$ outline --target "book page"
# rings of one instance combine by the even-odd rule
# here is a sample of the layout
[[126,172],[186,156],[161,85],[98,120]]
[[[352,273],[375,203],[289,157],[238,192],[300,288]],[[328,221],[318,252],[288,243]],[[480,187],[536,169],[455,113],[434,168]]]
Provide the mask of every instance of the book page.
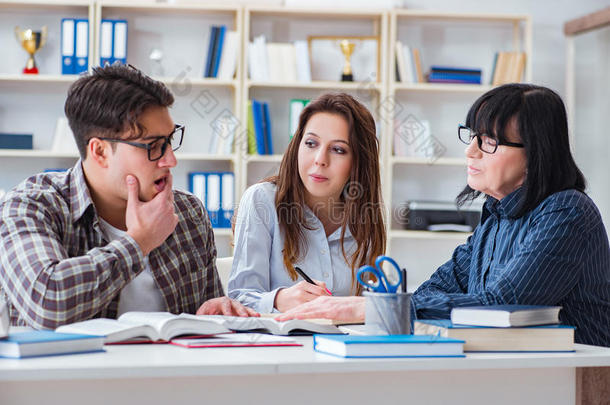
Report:
[[97,318],[61,326],[56,329],[56,332],[65,333],[73,333],[106,336],[105,343],[110,343],[138,337],[145,337],[154,341],[160,339],[157,333],[150,325],[123,323],[117,320],[104,318]]

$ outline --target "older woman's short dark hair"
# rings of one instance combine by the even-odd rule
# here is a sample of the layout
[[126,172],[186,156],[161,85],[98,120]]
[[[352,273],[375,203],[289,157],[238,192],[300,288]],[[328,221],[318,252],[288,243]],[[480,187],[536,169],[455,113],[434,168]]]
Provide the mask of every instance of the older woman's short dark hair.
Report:
[[[494,133],[501,141],[507,141],[505,131],[510,119],[516,119],[520,141],[524,146],[527,162],[527,171],[523,186],[525,191],[518,217],[533,209],[550,195],[563,190],[572,189],[584,192],[586,185],[585,178],[577,166],[570,151],[567,116],[565,107],[559,95],[550,89],[541,86],[513,83],[494,88],[480,97],[469,110],[465,125],[480,133]],[[456,199],[460,205],[466,201],[477,197],[481,193],[467,186]]]

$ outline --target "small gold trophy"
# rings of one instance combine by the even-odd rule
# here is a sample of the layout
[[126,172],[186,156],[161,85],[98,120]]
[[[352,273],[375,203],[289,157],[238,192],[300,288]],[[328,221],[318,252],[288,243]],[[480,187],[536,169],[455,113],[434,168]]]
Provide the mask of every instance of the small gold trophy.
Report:
[[344,38],[340,43],[341,50],[345,58],[345,63],[343,69],[341,81],[353,81],[353,76],[352,72],[350,59],[355,47],[355,44]]
[[17,26],[15,29],[16,38],[29,55],[25,68],[23,70],[24,74],[39,74],[34,58],[34,54],[45,45],[47,37],[47,27],[43,25],[41,31],[34,31],[31,29],[22,30]]

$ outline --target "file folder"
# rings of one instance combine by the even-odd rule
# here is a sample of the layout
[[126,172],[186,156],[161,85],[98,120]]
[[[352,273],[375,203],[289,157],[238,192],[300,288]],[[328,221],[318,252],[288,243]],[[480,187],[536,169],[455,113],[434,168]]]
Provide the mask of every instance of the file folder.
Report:
[[112,63],[113,51],[113,39],[114,21],[105,19],[101,21],[100,30],[100,66],[105,66]]
[[62,74],[67,75],[74,74],[74,66],[75,26],[75,20],[70,18],[63,18],[61,24],[61,44],[62,66]]
[[221,196],[221,202],[222,216],[221,227],[226,228],[231,228],[231,220],[233,215],[234,205],[234,173],[230,172],[226,172],[222,174],[221,183],[221,187],[222,191]]
[[221,224],[220,210],[221,212],[221,177],[219,173],[209,173],[207,176],[207,194],[206,192],[207,202],[206,207],[213,228],[218,228]]
[[113,50],[113,54],[111,64],[118,62],[121,64],[127,64],[127,20],[115,20],[114,23]]
[[89,22],[85,19],[75,19],[75,58],[76,62],[74,65],[74,73],[77,74],[88,71],[89,30]]

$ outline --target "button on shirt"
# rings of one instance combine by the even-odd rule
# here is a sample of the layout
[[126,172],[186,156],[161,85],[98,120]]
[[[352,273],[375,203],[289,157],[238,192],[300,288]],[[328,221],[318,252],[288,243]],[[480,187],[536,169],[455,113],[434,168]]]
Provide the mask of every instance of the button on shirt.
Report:
[[[284,239],[281,234],[275,204],[276,186],[268,182],[252,185],[244,194],[238,210],[235,231],[235,250],[232,270],[228,285],[229,297],[235,299],[261,313],[274,312],[274,301],[278,290],[283,287],[289,287],[302,280],[292,281],[283,262]],[[336,296],[344,296],[353,294],[355,290],[352,280],[351,265],[345,261],[341,247],[341,227],[327,237],[323,225],[310,209],[305,205],[305,218],[314,229],[303,228],[306,244],[303,256],[294,265],[299,267],[312,279],[325,282],[329,290]],[[356,249],[356,241],[346,228],[344,239],[344,244],[348,259]]]
[[499,201],[489,197],[484,205],[481,222],[467,242],[456,249],[451,259],[440,267],[413,295],[412,303],[418,319],[448,318],[453,307],[502,304],[555,305],[563,307],[559,317],[562,324],[575,326],[575,342],[610,347],[610,250],[607,235],[597,207],[588,196],[575,190],[566,190],[549,196],[535,208],[521,217],[516,217],[525,191],[520,188]]

